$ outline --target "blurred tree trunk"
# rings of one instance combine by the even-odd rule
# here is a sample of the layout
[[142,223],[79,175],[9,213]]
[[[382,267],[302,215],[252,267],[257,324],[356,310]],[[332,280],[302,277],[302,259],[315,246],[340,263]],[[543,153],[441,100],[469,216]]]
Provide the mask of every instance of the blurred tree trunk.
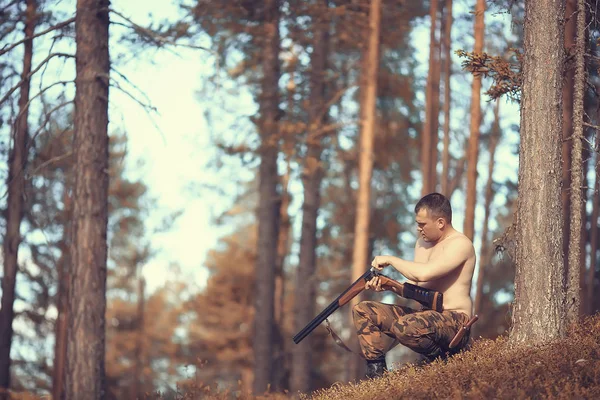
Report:
[[140,275],[138,285],[138,298],[137,321],[137,325],[136,344],[134,361],[135,363],[132,390],[132,399],[144,399],[144,394],[142,388],[144,387],[142,382],[143,370],[145,363],[143,357],[144,325],[145,293],[145,280],[140,271]]
[[489,148],[488,178],[486,186],[484,204],[484,216],[482,233],[481,238],[481,248],[479,260],[479,266],[475,302],[474,306],[475,314],[481,315],[482,311],[483,286],[485,275],[485,265],[490,262],[491,258],[489,242],[489,225],[491,204],[494,197],[493,176],[495,161],[495,153],[500,137],[500,124],[499,113],[500,99],[496,100],[494,112],[494,124],[492,128],[490,139]]
[[[570,216],[571,208],[571,198],[570,194],[571,182],[571,164],[573,137],[573,115],[574,87],[575,83],[574,79],[575,71],[574,64],[567,62],[566,64],[564,81],[562,91],[562,99],[563,101],[562,112],[563,119],[562,124],[562,133],[563,137],[562,150],[562,191],[563,221],[564,225],[563,232],[563,248],[565,268],[565,279],[567,279],[569,257],[569,242],[571,227],[571,220]],[[567,56],[574,55],[576,31],[577,9],[576,0],[566,0],[565,15],[565,24],[564,45],[567,52]]]
[[280,76],[279,58],[280,42],[279,24],[280,18],[279,0],[266,0],[263,7],[264,45],[262,56],[262,66],[263,76],[261,84],[262,92],[259,101],[260,122],[259,127],[261,142],[259,177],[258,236],[256,275],[255,321],[253,346],[255,363],[253,389],[256,394],[264,394],[273,378],[273,342],[275,330],[274,317],[274,305],[275,273],[277,257],[279,207],[280,203],[277,189],[278,179],[277,167],[278,145],[277,133],[278,129],[279,99],[278,83]]
[[66,399],[100,399],[105,397],[105,326],[107,249],[109,141],[107,132],[110,61],[109,56],[109,0],[78,0],[76,12],[76,82],[73,149],[75,161],[75,178],[71,254],[72,264],[69,299],[69,324],[67,351]]
[[[466,206],[463,232],[469,239],[473,240],[475,232],[474,226],[475,220],[475,212],[477,192],[477,168],[479,148],[480,128],[482,116],[481,113],[481,75],[473,75],[470,113],[471,120],[467,159],[467,175]],[[475,33],[474,53],[479,54],[483,53],[485,24],[484,17],[486,6],[485,0],[477,0],[474,29]]]
[[450,153],[449,149],[450,143],[450,120],[451,98],[451,90],[450,81],[452,72],[451,45],[451,34],[453,22],[453,0],[446,0],[446,13],[443,25],[443,43],[444,57],[443,61],[444,79],[444,100],[443,104],[444,124],[443,130],[444,134],[443,139],[443,148],[442,163],[443,167],[441,181],[441,193],[449,197],[449,189],[450,177],[449,173],[450,165]]
[[[374,133],[376,121],[376,109],[377,81],[379,62],[379,39],[381,12],[381,0],[371,0],[369,14],[369,32],[368,45],[364,54],[362,86],[364,95],[362,96],[360,105],[362,120],[360,132],[359,157],[359,184],[356,208],[356,215],[354,235],[352,271],[352,282],[359,278],[369,266],[368,254],[371,209],[370,204],[372,171],[373,167],[373,151]],[[349,375],[355,379],[361,374],[363,360],[356,355],[351,364]],[[358,295],[350,305],[354,306],[360,300]]]
[[595,134],[596,152],[595,165],[594,172],[595,180],[592,207],[591,223],[590,228],[590,245],[591,249],[590,256],[590,267],[587,280],[588,284],[587,301],[590,312],[591,315],[596,311],[594,302],[594,298],[599,296],[595,296],[596,290],[597,288],[595,284],[596,280],[596,272],[598,261],[597,252],[598,254],[599,230],[600,202],[600,130],[596,130]]
[[[15,292],[18,267],[18,251],[21,240],[20,229],[23,213],[23,202],[25,179],[25,170],[27,163],[28,137],[28,118],[29,112],[28,105],[30,94],[30,81],[29,75],[32,68],[33,46],[33,39],[24,41],[22,80],[18,103],[19,112],[14,123],[12,142],[8,163],[8,177],[7,181],[8,195],[6,209],[6,231],[3,244],[4,273],[2,280],[2,295],[0,313],[0,390],[4,391],[10,389],[11,344],[12,346]],[[37,5],[36,0],[25,0],[26,6],[24,33],[25,37],[33,37],[37,18]],[[7,393],[1,393],[0,397],[7,398]]]
[[562,86],[563,79],[564,45],[553,38],[564,37],[564,24],[555,16],[564,14],[564,3],[552,0],[525,2],[523,83],[521,106],[521,126],[520,163],[518,185],[519,189],[516,216],[516,261],[515,296],[510,337],[513,342],[533,344],[543,342],[564,336],[564,263],[562,251],[562,234],[563,222],[561,194]]
[[582,194],[583,178],[583,148],[584,132],[583,128],[584,116],[584,98],[586,74],[585,67],[585,49],[586,35],[585,31],[586,17],[585,0],[577,0],[577,32],[575,48],[575,65],[573,113],[573,130],[571,160],[570,214],[571,226],[569,240],[568,262],[566,286],[567,306],[566,311],[567,323],[571,324],[579,322],[581,304],[580,287],[581,259],[581,239],[583,198]]
[[439,154],[438,148],[439,138],[439,128],[440,98],[441,66],[442,50],[443,24],[442,22],[444,15],[443,11],[444,5],[443,1],[438,0],[438,10],[440,11],[439,38],[435,36],[435,61],[434,68],[432,72],[432,86],[431,90],[432,96],[431,102],[432,116],[430,127],[431,143],[431,153],[430,160],[431,164],[429,169],[430,173],[428,180],[431,192],[437,191],[438,178],[437,169]]
[[64,395],[67,349],[68,316],[69,272],[71,265],[70,249],[72,237],[71,233],[72,209],[72,201],[70,192],[71,184],[67,178],[64,189],[63,198],[63,216],[64,230],[63,237],[59,245],[61,254],[58,264],[57,301],[56,299],[57,315],[55,326],[55,344],[53,370],[53,384],[52,389],[53,399],[62,399]]
[[[423,126],[421,137],[421,161],[422,183],[422,195],[430,193],[434,190],[435,182],[431,182],[433,159],[433,148],[437,143],[433,136],[433,131],[434,121],[438,116],[434,114],[435,110],[435,85],[437,65],[439,62],[438,58],[439,52],[439,45],[436,38],[437,16],[439,5],[438,0],[430,0],[430,42],[428,78],[427,79],[425,95],[425,120]],[[438,78],[438,103],[439,101],[439,76]]]
[[[315,275],[317,236],[317,220],[320,203],[320,189],[324,171],[321,159],[322,148],[321,139],[321,131],[328,113],[325,96],[329,29],[330,20],[328,6],[328,0],[322,0],[313,7],[313,51],[311,56],[310,89],[308,116],[309,124],[307,132],[307,153],[304,162],[302,176],[304,187],[304,199],[302,213],[302,223],[300,245],[299,263],[296,276],[294,313],[295,321],[295,330],[299,331],[314,317],[315,289],[316,282]],[[312,352],[312,337],[307,337],[304,341],[293,347],[291,387],[292,392],[307,392],[311,390]]]

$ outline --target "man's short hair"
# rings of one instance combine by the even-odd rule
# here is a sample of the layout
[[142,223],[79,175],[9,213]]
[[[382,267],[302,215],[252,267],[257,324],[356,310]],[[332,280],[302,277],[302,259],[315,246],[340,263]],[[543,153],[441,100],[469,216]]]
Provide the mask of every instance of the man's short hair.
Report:
[[426,209],[431,217],[435,219],[442,217],[449,223],[453,222],[452,221],[452,210],[451,205],[448,199],[443,195],[439,193],[430,193],[419,200],[415,207],[415,215],[422,209]]

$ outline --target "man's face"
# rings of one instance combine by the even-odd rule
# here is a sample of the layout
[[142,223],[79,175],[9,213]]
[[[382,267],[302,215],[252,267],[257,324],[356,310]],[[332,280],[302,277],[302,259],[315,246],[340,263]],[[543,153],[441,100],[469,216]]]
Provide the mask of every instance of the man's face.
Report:
[[432,218],[428,210],[423,208],[422,208],[416,213],[417,233],[422,239],[427,242],[435,242],[441,237],[442,233],[442,229],[444,222],[442,218]]

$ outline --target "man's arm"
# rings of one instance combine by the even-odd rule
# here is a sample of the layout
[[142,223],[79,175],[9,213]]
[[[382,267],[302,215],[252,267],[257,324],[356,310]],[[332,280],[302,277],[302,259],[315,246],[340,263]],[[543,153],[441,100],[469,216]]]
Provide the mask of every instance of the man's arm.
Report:
[[410,281],[419,282],[424,282],[434,280],[446,275],[456,268],[462,265],[471,256],[473,249],[469,242],[464,239],[443,247],[442,252],[433,260],[426,262],[413,262],[390,256],[376,256],[371,265],[376,268],[381,268],[387,265],[391,265]]

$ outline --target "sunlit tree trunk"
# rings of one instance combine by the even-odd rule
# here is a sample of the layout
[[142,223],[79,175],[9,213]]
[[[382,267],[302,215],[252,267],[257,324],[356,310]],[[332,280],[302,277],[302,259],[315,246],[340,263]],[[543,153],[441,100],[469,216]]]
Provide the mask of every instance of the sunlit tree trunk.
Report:
[[261,140],[259,178],[258,243],[256,270],[256,287],[254,333],[253,345],[254,355],[254,375],[253,390],[257,395],[266,391],[273,378],[273,342],[275,330],[274,306],[275,273],[277,257],[279,207],[277,161],[278,152],[277,139],[279,103],[278,83],[280,76],[279,58],[280,42],[279,25],[280,15],[279,0],[266,0],[263,7],[264,48],[262,54],[262,68],[263,76],[261,84],[262,93],[259,99],[260,120],[259,125]]
[[[303,167],[302,176],[304,187],[304,199],[302,211],[302,223],[300,245],[299,263],[296,276],[294,314],[295,320],[295,330],[299,331],[314,317],[315,289],[316,284],[315,275],[317,239],[317,218],[320,205],[320,189],[324,171],[321,159],[322,148],[320,131],[323,127],[327,112],[325,96],[328,42],[329,38],[329,14],[327,4],[327,0],[323,0],[315,10],[313,33],[313,51],[311,57],[310,90],[308,115],[309,123],[307,138],[307,152]],[[311,390],[312,350],[312,337],[307,337],[304,341],[293,347],[291,387],[292,392],[307,392]]]
[[453,22],[453,0],[446,0],[446,13],[444,22],[443,37],[444,61],[443,65],[444,73],[444,91],[443,114],[444,114],[442,167],[441,188],[442,194],[449,196],[449,188],[450,178],[449,174],[450,164],[450,154],[449,150],[450,144],[450,120],[451,98],[451,88],[450,83],[452,71],[451,48],[451,34]]
[[[0,313],[0,392],[0,398],[8,398],[4,391],[10,388],[11,349],[13,333],[14,306],[17,274],[18,268],[18,251],[21,240],[20,228],[23,215],[23,202],[25,179],[25,170],[27,162],[28,138],[28,124],[30,88],[30,80],[29,75],[32,68],[33,46],[33,39],[24,41],[22,80],[18,103],[18,114],[13,129],[12,145],[9,156],[9,169],[7,182],[8,194],[6,209],[6,232],[4,237],[3,248],[4,273],[2,279],[2,295]],[[37,18],[37,4],[35,0],[25,0],[26,8],[24,33],[25,37],[33,37]]]
[[563,79],[564,45],[554,39],[564,37],[564,24],[555,16],[564,14],[564,3],[558,0],[540,0],[525,3],[523,81],[521,107],[521,136],[519,157],[520,161],[518,183],[519,187],[516,216],[516,261],[515,296],[510,337],[513,342],[533,344],[561,337],[565,334],[564,319],[564,263],[562,251],[562,231],[563,223],[561,193],[562,85]]
[[422,183],[422,195],[432,192],[434,187],[434,182],[431,181],[433,160],[432,162],[434,139],[432,132],[433,128],[433,120],[438,118],[434,113],[435,110],[434,105],[434,88],[436,65],[438,62],[439,48],[436,37],[437,17],[439,6],[438,0],[430,0],[430,19],[431,23],[430,30],[430,43],[428,76],[426,85],[425,98],[425,119],[422,130],[421,139],[421,161]]
[[[471,120],[470,125],[470,132],[467,157],[467,176],[466,205],[464,225],[463,233],[473,241],[474,233],[475,212],[477,189],[477,168],[479,148],[479,143],[481,119],[481,75],[473,75],[471,98],[470,116]],[[475,12],[475,23],[474,29],[475,33],[474,54],[480,54],[483,52],[484,40],[484,29],[485,31],[484,17],[486,6],[485,0],[477,0]]]
[[475,300],[474,309],[476,314],[482,314],[483,285],[485,276],[485,265],[490,262],[489,239],[489,225],[491,204],[494,197],[493,176],[495,161],[495,156],[496,148],[500,138],[500,129],[499,110],[500,100],[498,99],[495,106],[494,113],[494,123],[490,137],[489,150],[488,178],[485,191],[484,208],[484,216],[482,233],[481,238],[481,248],[479,260],[479,265]]
[[[381,0],[371,0],[369,14],[369,33],[368,44],[363,61],[363,77],[362,83],[363,94],[360,105],[362,118],[360,133],[359,156],[359,185],[357,198],[352,267],[352,282],[359,278],[369,266],[368,253],[369,240],[371,182],[373,163],[373,146],[376,117],[377,78],[379,63],[379,40],[381,9]],[[352,370],[351,375],[357,379],[360,374],[360,359],[355,357],[351,366]],[[352,306],[359,301],[358,296],[352,301]]]

